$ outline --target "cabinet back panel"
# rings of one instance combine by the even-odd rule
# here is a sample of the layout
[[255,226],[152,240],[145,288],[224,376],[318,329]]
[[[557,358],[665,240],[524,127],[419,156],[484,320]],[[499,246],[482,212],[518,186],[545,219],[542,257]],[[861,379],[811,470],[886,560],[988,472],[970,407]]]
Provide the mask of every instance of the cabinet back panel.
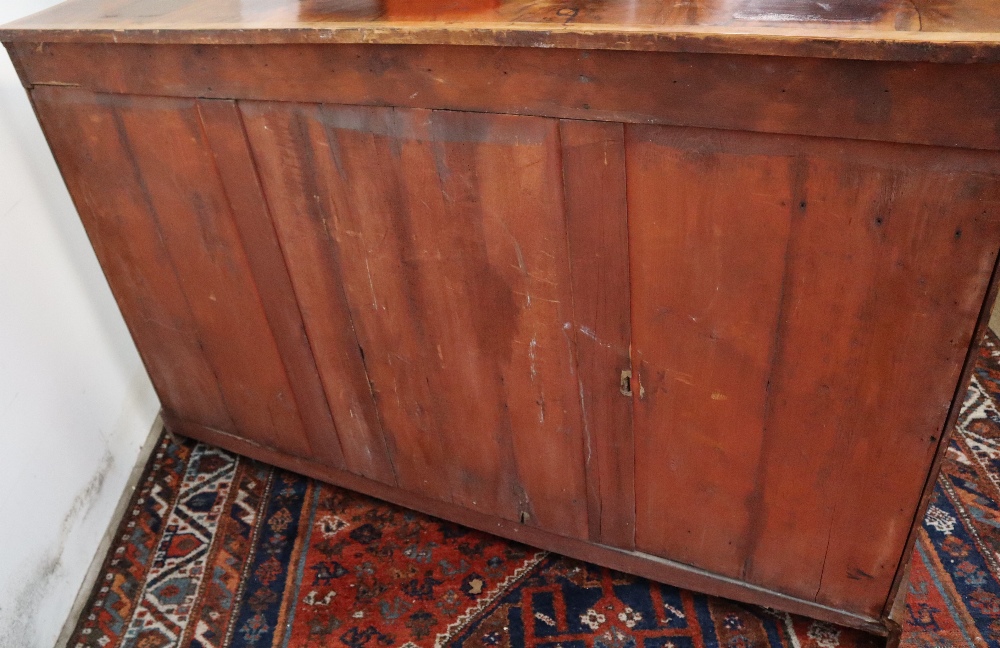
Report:
[[631,125],[626,131],[633,288],[633,355],[642,392],[636,402],[637,548],[828,605],[874,615],[884,606],[939,440],[990,277],[1000,238],[1000,165],[988,155],[917,147]]
[[[164,406],[178,417],[221,429],[233,429],[258,442],[301,457],[315,454],[338,466],[340,450],[331,418],[317,419],[328,427],[306,429],[300,404],[268,321],[194,100],[108,96],[61,88],[39,88],[33,95],[43,123],[115,293],[157,385]],[[306,403],[310,407],[326,408],[325,403]]]
[[[557,121],[538,118],[415,110],[245,102],[240,105],[295,284],[305,284],[318,267],[329,267],[342,279],[349,319],[354,327],[400,487],[570,536],[589,537],[583,435],[572,329],[572,301]],[[320,315],[329,310],[327,294],[304,287],[298,290],[310,336],[318,349],[337,347]],[[295,194],[305,195],[312,204],[286,199]]]
[[[249,192],[259,199],[262,209],[277,216],[267,224],[274,227],[276,254],[296,272],[290,274],[290,292],[299,305],[302,329],[307,336],[342,444],[346,468],[359,475],[395,486],[396,478],[347,304],[335,248],[329,245],[326,227],[318,210],[319,191],[312,159],[305,165],[281,155],[270,155],[259,149],[250,153],[251,144],[246,139],[242,114],[235,102],[205,102],[232,105],[234,124],[220,125],[225,132],[232,133],[247,147],[249,160],[256,172],[248,189],[259,188],[259,193]],[[282,226],[287,221],[281,216],[289,211],[298,217],[297,228],[290,232]],[[314,263],[304,264],[302,259],[311,259]]]
[[313,456],[332,465],[344,466],[344,452],[323,390],[314,356],[304,330],[302,317],[273,227],[235,102],[215,100],[198,100],[198,111],[204,131],[230,204],[233,221],[238,231],[257,292],[269,323],[309,436]]
[[60,88],[39,88],[31,94],[41,123],[99,261],[162,402],[183,417],[221,430],[235,431],[235,426],[203,347],[194,343],[201,335],[152,213],[153,208],[144,190],[115,106],[102,103],[90,92]]
[[635,381],[637,548],[732,576],[742,573],[741,543],[752,521],[753,476],[762,443],[769,372],[782,297],[782,271],[789,233],[792,175],[787,160],[749,151],[737,157],[674,145],[671,136],[718,138],[715,132],[628,128],[626,140],[633,314],[633,366]]
[[[40,87],[32,90],[39,114],[123,312],[171,416],[434,499],[554,533],[655,555],[833,608],[876,618],[885,604],[942,430],[1000,242],[998,163],[987,152],[663,126],[632,125],[416,109],[98,95],[79,89]],[[631,351],[632,401],[618,388]]]

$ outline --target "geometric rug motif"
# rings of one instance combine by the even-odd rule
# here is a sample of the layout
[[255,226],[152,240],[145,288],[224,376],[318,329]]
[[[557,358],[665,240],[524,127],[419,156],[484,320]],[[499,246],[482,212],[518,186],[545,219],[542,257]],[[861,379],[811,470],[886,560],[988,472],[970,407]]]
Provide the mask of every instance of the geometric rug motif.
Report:
[[[68,645],[77,648],[160,648],[179,646],[202,648],[299,648],[343,646],[351,648],[752,648],[857,648],[876,644],[864,633],[768,609],[706,596],[526,547],[231,454],[211,446],[164,436],[147,466],[104,565],[102,573]],[[907,647],[1000,646],[1000,343],[991,333],[978,359],[968,394],[912,558],[902,645]]]

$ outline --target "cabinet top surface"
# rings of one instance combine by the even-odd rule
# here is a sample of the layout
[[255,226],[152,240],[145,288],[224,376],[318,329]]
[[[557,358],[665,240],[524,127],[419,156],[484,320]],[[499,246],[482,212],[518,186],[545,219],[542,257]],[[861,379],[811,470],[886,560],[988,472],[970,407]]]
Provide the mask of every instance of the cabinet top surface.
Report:
[[348,43],[484,45],[661,51],[715,52],[885,60],[955,62],[1000,61],[1000,3],[995,0],[70,0],[32,16],[0,27],[0,40],[7,42],[86,42],[208,44]]

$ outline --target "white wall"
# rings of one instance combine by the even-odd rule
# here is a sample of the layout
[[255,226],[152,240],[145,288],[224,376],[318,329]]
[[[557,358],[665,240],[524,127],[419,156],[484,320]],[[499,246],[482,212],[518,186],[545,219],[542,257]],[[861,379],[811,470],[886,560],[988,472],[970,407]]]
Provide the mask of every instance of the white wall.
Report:
[[[54,645],[158,410],[157,401],[11,63],[4,52],[0,54],[0,648],[48,648]],[[50,0],[5,0],[0,5],[0,24],[55,4]]]

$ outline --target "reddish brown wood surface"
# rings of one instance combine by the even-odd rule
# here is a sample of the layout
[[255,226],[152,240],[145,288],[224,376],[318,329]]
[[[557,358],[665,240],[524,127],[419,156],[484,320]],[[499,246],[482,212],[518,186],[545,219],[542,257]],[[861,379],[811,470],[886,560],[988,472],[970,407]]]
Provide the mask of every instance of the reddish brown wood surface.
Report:
[[752,477],[758,465],[770,368],[782,298],[782,271],[788,239],[792,173],[787,160],[739,147],[735,155],[722,150],[729,137],[717,132],[629,126],[627,140],[633,322],[633,363],[636,381],[635,425],[637,548],[733,577],[740,577],[743,559],[739,546],[754,518]]
[[234,102],[205,100],[198,102],[197,107],[205,138],[215,160],[215,167],[224,186],[253,280],[288,376],[288,381],[303,419],[312,450],[317,458],[334,466],[344,467],[344,455],[305,331],[299,308],[264,198],[237,107]]
[[[99,96],[77,90],[48,88],[33,93],[44,126],[53,138],[57,158],[62,158],[92,238],[108,265],[112,288],[122,301],[127,320],[161,384],[161,397],[167,405],[184,412],[196,407],[200,421],[216,420],[227,414],[241,434],[294,455],[310,455],[313,450],[257,290],[194,101],[188,100]],[[158,318],[159,303],[169,304],[169,312]],[[211,398],[218,392],[225,405]]]
[[[791,557],[809,551],[803,519],[818,519],[814,539],[826,542],[817,585],[817,600],[831,605],[876,610],[874,595],[890,580],[919,500],[919,489],[935,452],[997,252],[999,184],[997,160],[972,154],[889,147],[867,153],[861,145],[810,161],[803,199],[808,204],[792,223],[795,233],[788,257],[785,320],[772,380],[772,404],[766,425],[770,439],[762,460],[768,464],[761,489],[765,510],[782,510],[753,531],[756,545],[750,571],[766,583],[791,577],[787,565],[756,568],[769,542]],[[803,428],[826,436],[814,456],[791,459],[772,471],[774,448]],[[830,490],[824,504],[810,510],[783,502],[801,492],[801,474],[811,475]],[[851,277],[849,286],[833,277]]]
[[[290,348],[287,354],[294,360],[288,364],[297,371],[292,383],[309,390],[304,399],[313,406],[326,408],[327,401],[316,364],[349,363],[352,355],[357,355],[352,329],[334,315],[323,319],[327,326],[337,326],[341,336],[335,349],[318,348],[315,353],[321,360],[315,359],[299,306],[274,229],[243,126],[242,117],[235,103],[204,100],[199,102],[199,109],[205,120],[206,131],[213,143],[218,165],[230,191],[246,247],[253,250],[250,259],[256,262],[255,277],[270,316],[274,319],[278,342]],[[334,372],[326,386],[335,405],[336,430],[343,430],[340,443],[344,448],[340,463],[364,476],[392,483],[394,479],[377,421],[374,417],[367,382],[347,372]],[[333,286],[332,294],[336,295],[340,286]]]
[[[897,625],[902,625],[902,618],[898,613],[905,610],[905,599],[908,591],[910,560],[918,534],[921,530],[923,517],[935,490],[937,481],[944,462],[951,437],[955,434],[957,422],[965,403],[980,350],[988,333],[991,317],[1000,289],[1000,257],[995,264],[988,292],[980,311],[973,342],[968,349],[961,378],[955,392],[943,433],[938,441],[938,449],[932,465],[928,473],[918,509],[900,560],[900,564],[883,615],[892,620]],[[886,648],[897,648],[890,643]],[[890,630],[895,630],[890,623]]]
[[296,124],[289,124],[283,149],[272,150],[263,136],[273,137],[254,120],[249,126],[254,132],[263,131],[263,135],[253,138],[255,160],[286,261],[307,332],[342,441],[348,469],[366,477],[391,484],[396,483],[390,450],[376,410],[371,387],[344,290],[340,256],[331,241],[322,201],[325,196],[324,184],[320,176],[322,159],[292,159],[291,152],[313,155],[312,148],[291,148],[308,144],[308,133]]
[[[264,176],[268,193],[279,166],[303,171],[284,173],[285,191],[311,197],[316,203],[309,211],[296,209],[295,203],[271,202],[283,240],[313,231],[306,219],[322,219],[336,259],[385,432],[390,438],[401,487],[567,535],[588,536],[580,405],[570,334],[572,303],[562,197],[557,122],[539,119],[440,112],[244,103],[243,108],[251,141],[262,166],[274,170]],[[285,251],[293,276],[311,272],[321,248],[311,245],[309,257]]]
[[628,263],[629,254],[625,188],[624,130],[621,124],[563,120],[560,124],[567,224],[573,281],[574,336],[586,441],[590,532],[590,539],[621,548],[634,549],[634,458],[631,398],[621,392],[621,373],[630,369],[629,346],[631,340]]
[[277,46],[163,47],[136,45],[17,44],[28,83],[80,85],[101,92],[397,106],[521,114],[580,119],[646,123],[992,149],[1000,149],[993,96],[1000,83],[1000,64],[953,65],[896,63],[724,55],[430,46]]
[[88,235],[163,405],[182,417],[234,433],[236,429],[213,370],[198,339],[200,333],[152,213],[153,208],[137,173],[132,154],[115,105],[104,105],[91,93],[64,89],[40,88],[32,94],[37,113]]
[[169,44],[267,44],[292,42],[522,46],[557,48],[726,52],[888,60],[945,60],[957,62],[1000,58],[1000,10],[992,0],[840,0],[832,3],[819,0],[697,0],[669,3],[658,0],[256,0],[250,3],[231,0],[169,0],[151,4],[146,0],[73,0],[0,28],[0,40],[126,42]]
[[[986,292],[1000,236],[998,161],[986,154],[832,141],[769,137],[653,127],[628,128],[630,230],[632,234],[634,355],[645,394],[636,409],[637,469],[637,548],[672,556],[687,555],[694,564],[799,597],[864,614],[878,615],[884,606]],[[688,497],[670,497],[679,487]]]

